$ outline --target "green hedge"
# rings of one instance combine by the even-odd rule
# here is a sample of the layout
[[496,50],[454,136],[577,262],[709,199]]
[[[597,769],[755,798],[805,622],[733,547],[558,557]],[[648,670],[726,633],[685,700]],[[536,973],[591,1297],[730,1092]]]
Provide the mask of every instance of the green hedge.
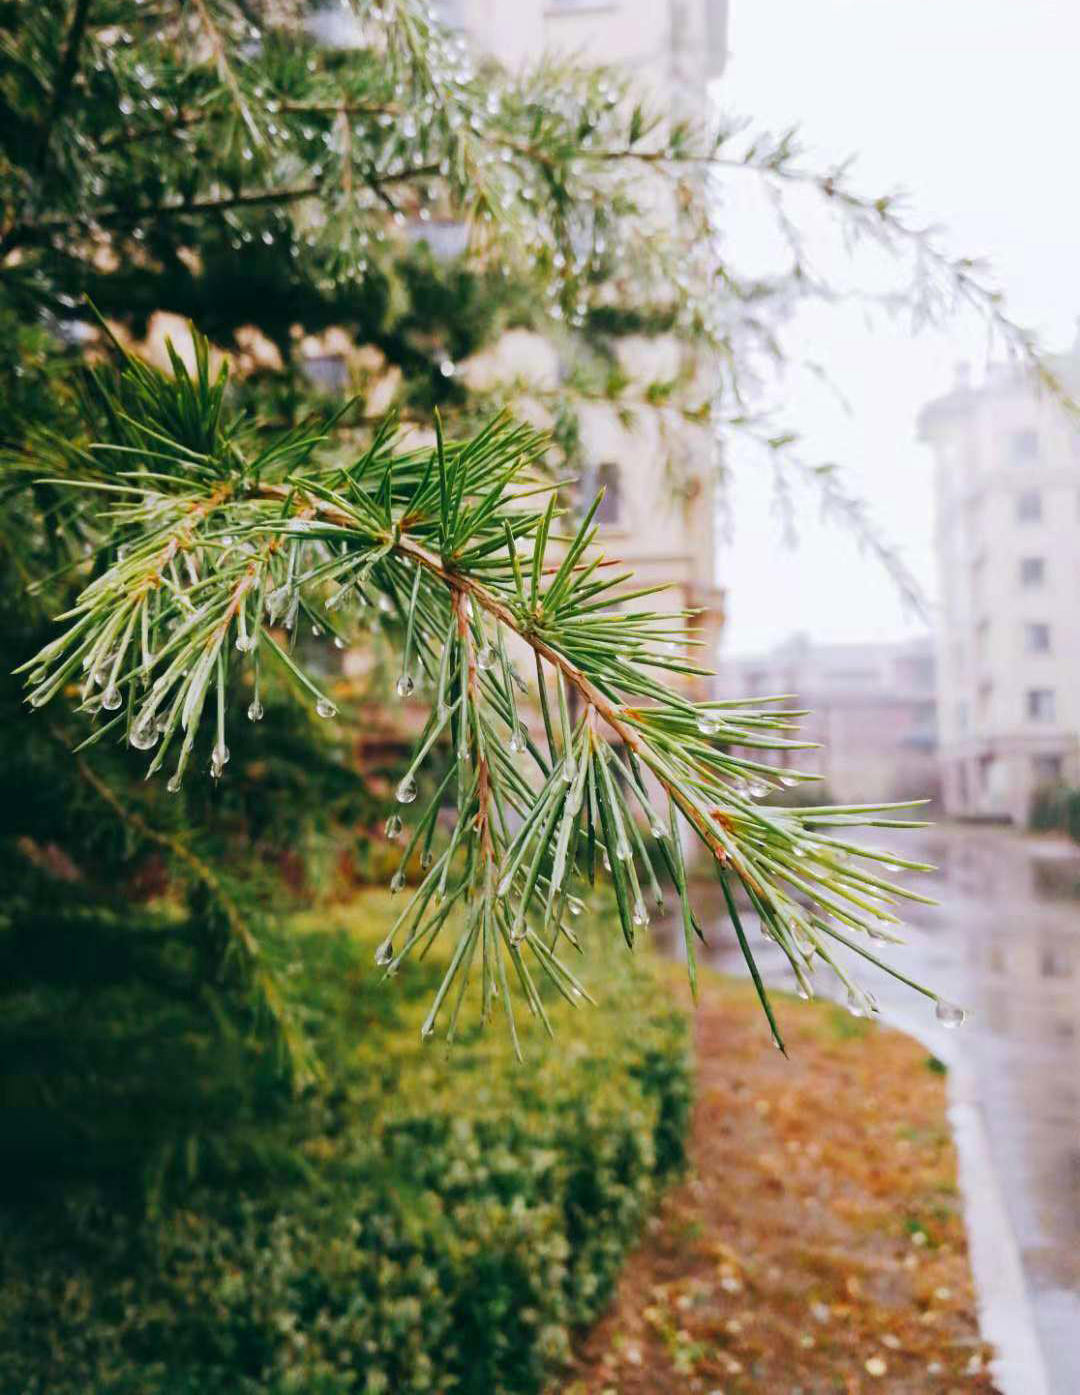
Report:
[[1034,794],[1029,820],[1030,827],[1037,831],[1050,831],[1055,830],[1064,832],[1080,843],[1080,789],[1058,784],[1043,787]]
[[657,988],[647,961],[616,952],[585,966],[602,1006],[577,1012],[554,1002],[555,1042],[529,1034],[526,1067],[515,1066],[500,1022],[453,1050],[420,1046],[419,1026],[440,967],[426,963],[391,986],[379,983],[370,952],[386,924],[385,898],[366,898],[348,931],[303,931],[302,975],[328,1080],[248,1140],[242,1169],[223,1165],[152,1216],[90,1184],[4,1215],[0,1237],[0,1389],[27,1395],[253,1395],[452,1391],[478,1395],[538,1391],[566,1357],[572,1330],[596,1314],[662,1185],[683,1164],[691,1091],[686,1023]]

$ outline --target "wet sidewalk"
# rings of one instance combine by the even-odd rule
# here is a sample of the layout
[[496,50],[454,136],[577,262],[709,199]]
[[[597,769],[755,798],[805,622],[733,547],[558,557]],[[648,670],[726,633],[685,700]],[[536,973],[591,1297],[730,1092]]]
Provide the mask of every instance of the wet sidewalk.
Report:
[[[1080,849],[1063,841],[1032,838],[1001,828],[947,827],[902,835],[903,854],[937,864],[940,874],[910,880],[942,902],[938,907],[911,906],[906,945],[889,951],[898,967],[970,1010],[965,1027],[948,1033],[935,1022],[931,1003],[867,965],[860,980],[879,997],[883,1018],[917,1034],[963,1074],[965,1094],[982,1119],[992,1165],[1015,1236],[1052,1395],[1075,1395],[1080,1389]],[[743,962],[720,909],[709,904],[702,923],[717,927],[711,964],[738,973]],[[754,947],[767,982],[790,987],[783,957],[758,937]]]

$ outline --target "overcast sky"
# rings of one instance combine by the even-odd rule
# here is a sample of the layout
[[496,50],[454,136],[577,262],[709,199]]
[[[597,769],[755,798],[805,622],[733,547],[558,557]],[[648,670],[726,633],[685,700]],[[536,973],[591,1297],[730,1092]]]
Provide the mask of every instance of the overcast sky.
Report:
[[[1080,123],[1080,0],[732,0],[729,66],[718,93],[722,106],[743,111],[774,131],[797,121],[807,142],[826,159],[857,153],[860,184],[874,193],[902,185],[923,218],[945,225],[952,250],[990,258],[1017,318],[1041,331],[1055,350],[1071,344],[1080,307],[1080,173],[1075,152]],[[916,440],[915,419],[921,404],[951,387],[956,361],[970,358],[980,370],[986,341],[971,321],[944,334],[912,336],[904,324],[866,329],[861,313],[818,311],[800,321],[797,334],[841,383],[851,406],[850,417],[817,390],[797,388],[788,415],[812,442],[816,457],[842,460],[852,486],[865,494],[932,596],[930,453]],[[860,640],[916,633],[923,627],[907,619],[890,583],[837,527],[820,525],[810,511],[797,551],[780,549],[762,472],[744,467],[735,490],[736,536],[722,558],[722,583],[730,589],[726,652],[739,654],[768,646],[799,629],[823,640]],[[733,238],[752,256],[755,222],[729,210]]]

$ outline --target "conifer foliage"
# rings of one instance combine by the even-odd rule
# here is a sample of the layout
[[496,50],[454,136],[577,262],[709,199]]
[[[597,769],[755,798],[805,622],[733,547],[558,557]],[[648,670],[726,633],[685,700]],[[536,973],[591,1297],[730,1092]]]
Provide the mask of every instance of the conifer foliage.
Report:
[[[468,440],[402,453],[388,425],[355,460],[323,459],[327,432],[305,428],[251,442],[225,404],[226,373],[211,374],[208,344],[199,339],[194,374],[175,356],[172,377],[129,358],[119,375],[97,371],[90,397],[101,430],[91,446],[59,452],[64,471],[43,483],[90,495],[100,535],[92,578],[60,620],[61,632],[24,666],[32,708],[73,690],[96,726],[86,744],[117,739],[147,754],[147,772],[178,792],[185,777],[222,777],[228,763],[230,689],[244,668],[255,674],[248,719],[260,719],[260,668],[279,665],[320,718],[335,720],[338,710],[290,650],[301,624],[341,646],[352,641],[372,608],[395,615],[402,636],[397,694],[408,697],[420,682],[431,699],[428,720],[399,782],[387,835],[403,843],[396,889],[416,848],[425,874],[377,954],[389,976],[443,932],[456,944],[422,1032],[452,1039],[469,976],[478,974],[485,1019],[499,1001],[516,1040],[515,995],[546,1020],[534,975],[543,974],[571,1001],[586,996],[561,950],[578,944],[572,921],[599,865],[610,879],[627,945],[663,898],[657,870],[667,874],[681,903],[691,975],[698,927],[688,896],[679,823],[688,824],[717,866],[740,942],[754,967],[730,886],[738,883],[807,992],[815,956],[837,972],[862,1011],[873,1006],[836,953],[840,944],[878,963],[867,942],[889,937],[894,898],[914,895],[863,866],[862,859],[910,866],[889,853],[864,853],[847,841],[846,829],[859,823],[897,825],[884,809],[769,809],[757,803],[778,777],[754,752],[799,747],[790,713],[766,702],[690,701],[664,676],[702,673],[677,653],[685,617],[657,611],[594,551],[596,499],[571,534],[561,534],[557,487],[542,468],[543,436],[498,419]],[[532,653],[546,740],[535,744],[519,708],[527,683],[515,669],[511,637]],[[418,814],[418,775],[440,742],[451,754],[448,769]],[[762,1002],[779,1046],[779,1030],[763,987]],[[443,834],[443,801],[453,807],[452,829]]]
[[[423,1031],[453,1037],[468,981],[479,982],[482,1013],[545,1015],[538,975],[575,1003],[584,992],[571,967],[579,898],[596,878],[609,878],[627,944],[668,885],[680,904],[691,974],[699,928],[688,895],[683,832],[694,835],[722,879],[734,928],[753,968],[738,908],[748,904],[808,992],[813,965],[838,973],[860,1012],[873,1009],[843,954],[879,962],[874,943],[893,934],[899,858],[852,845],[851,827],[904,825],[893,809],[765,807],[776,772],[753,754],[798,745],[795,716],[770,697],[751,705],[687,698],[686,618],[659,612],[593,549],[595,505],[569,523],[541,436],[502,417],[478,427],[456,392],[441,321],[419,315],[402,330],[400,264],[410,244],[446,229],[484,286],[504,282],[552,335],[591,337],[616,324],[676,331],[697,355],[684,381],[645,385],[643,403],[758,440],[780,460],[797,462],[797,435],[754,406],[753,388],[781,354],[772,309],[835,292],[808,268],[787,194],[810,190],[848,239],[895,255],[908,293],[885,298],[930,315],[959,302],[976,306],[1008,344],[1039,368],[1033,340],[1009,322],[972,262],[950,259],[894,198],[861,195],[846,167],[814,171],[793,135],[751,135],[741,121],[675,122],[652,114],[617,73],[543,59],[514,77],[472,57],[419,0],[357,0],[331,9],[297,0],[7,0],[0,8],[0,350],[5,602],[23,623],[15,645],[58,616],[22,669],[32,721],[55,723],[101,799],[137,840],[153,842],[215,906],[215,946],[298,1050],[262,938],[229,891],[250,869],[195,855],[189,838],[159,835],[131,780],[105,778],[101,750],[129,747],[178,801],[209,774],[228,784],[238,722],[259,722],[266,684],[287,682],[329,730],[337,714],[295,638],[303,625],[340,645],[364,642],[378,613],[399,641],[398,693],[423,695],[430,707],[386,832],[424,869],[379,957],[390,976],[442,935],[455,946]],[[156,307],[185,312],[223,341],[250,318],[287,353],[293,328],[320,330],[342,305],[370,341],[395,336],[407,373],[431,379],[421,400],[448,407],[435,448],[407,449],[385,423],[364,442],[292,409],[284,426],[253,390],[245,416],[202,339],[190,369],[174,354],[171,374],[143,365],[96,329],[93,308],[137,328]],[[725,259],[713,193],[726,175],[763,182],[790,250],[790,266],[768,278],[745,276]],[[810,471],[827,498],[909,580],[829,470]],[[78,365],[89,326],[107,363],[86,375]],[[554,419],[581,386],[571,375],[550,405]],[[535,740],[526,714],[538,702],[544,739]],[[775,1039],[780,1029],[753,969]]]

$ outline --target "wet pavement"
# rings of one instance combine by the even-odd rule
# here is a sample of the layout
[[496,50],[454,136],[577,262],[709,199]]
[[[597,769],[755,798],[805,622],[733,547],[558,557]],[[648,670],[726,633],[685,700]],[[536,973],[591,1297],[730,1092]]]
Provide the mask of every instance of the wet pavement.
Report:
[[[941,871],[932,877],[910,877],[910,884],[940,899],[939,907],[911,906],[905,944],[886,951],[898,968],[970,1010],[964,1026],[950,1032],[936,1023],[931,1003],[866,963],[858,979],[879,998],[883,1019],[919,1035],[943,1061],[963,1063],[985,1121],[992,1159],[1015,1234],[1053,1395],[1080,1393],[1080,849],[1063,841],[1038,839],[993,827],[945,827],[893,836],[893,846],[904,855],[936,864]],[[720,906],[698,896],[704,925],[717,927],[709,963],[732,972],[743,971],[742,959]],[[794,986],[780,953],[754,933],[752,943],[765,981],[778,987]],[[681,932],[668,941],[681,949]]]

